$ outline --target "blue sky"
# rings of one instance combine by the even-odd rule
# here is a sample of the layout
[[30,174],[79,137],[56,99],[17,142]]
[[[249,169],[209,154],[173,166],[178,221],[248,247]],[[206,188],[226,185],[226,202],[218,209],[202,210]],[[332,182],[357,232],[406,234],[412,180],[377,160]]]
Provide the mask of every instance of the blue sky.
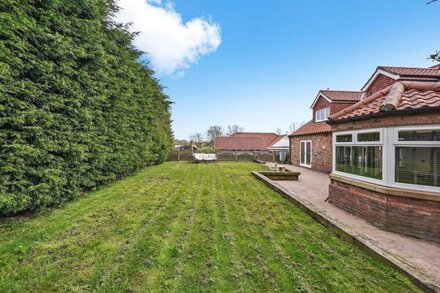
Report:
[[425,5],[426,0],[410,0],[320,1],[316,0],[298,1],[288,0],[266,1],[255,0],[251,1],[177,0],[173,1],[173,10],[182,16],[182,23],[201,17],[221,27],[221,43],[208,54],[203,54],[177,74],[157,74],[174,104],[172,109],[173,127],[176,138],[185,139],[194,132],[205,132],[210,125],[240,124],[247,131],[275,131],[278,127],[286,131],[292,122],[308,121],[311,117],[310,106],[319,89],[359,90],[378,65],[411,66],[430,66],[435,65],[426,58],[436,50],[440,50],[440,3]]

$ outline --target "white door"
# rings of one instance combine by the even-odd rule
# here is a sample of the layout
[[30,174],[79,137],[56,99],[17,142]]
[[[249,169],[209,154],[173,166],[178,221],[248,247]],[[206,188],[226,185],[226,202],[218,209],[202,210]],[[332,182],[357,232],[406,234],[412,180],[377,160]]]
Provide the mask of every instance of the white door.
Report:
[[310,169],[311,165],[312,154],[311,151],[311,141],[309,140],[307,141],[300,141],[300,165],[302,166],[309,167]]

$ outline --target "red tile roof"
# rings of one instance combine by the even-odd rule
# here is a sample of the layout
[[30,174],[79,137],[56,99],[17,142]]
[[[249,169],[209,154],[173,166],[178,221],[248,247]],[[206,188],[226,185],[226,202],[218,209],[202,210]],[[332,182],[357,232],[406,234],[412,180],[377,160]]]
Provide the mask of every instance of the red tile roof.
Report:
[[283,137],[278,135],[274,133],[246,132],[238,132],[228,137],[222,136],[216,137],[214,141],[214,145],[215,149],[222,150],[267,150],[269,146]]
[[290,135],[291,136],[301,136],[305,135],[314,134],[324,133],[331,132],[331,127],[325,122],[320,122],[314,123],[312,119],[304,125]]
[[310,108],[313,109],[315,105],[318,101],[320,97],[324,97],[332,102],[354,103],[358,101],[362,98],[363,94],[363,92],[359,91],[351,91],[331,90],[320,90],[317,95]]
[[361,119],[376,115],[384,115],[388,113],[395,113],[398,111],[407,111],[418,112],[429,111],[438,108],[440,111],[440,82],[416,82],[405,81],[401,82],[397,82],[390,86],[380,91],[373,94],[369,97],[329,117],[331,124],[346,120]]
[[360,100],[363,94],[363,92],[359,91],[349,91],[329,90],[321,90],[320,93],[322,93],[326,97],[333,101],[341,101],[356,102]]
[[428,68],[405,67],[398,67],[384,66],[380,66],[376,69],[381,69],[387,72],[401,76],[427,76],[440,77],[440,71],[436,65],[432,67]]
[[233,137],[247,137],[262,138],[267,145],[271,144],[275,140],[280,138],[280,136],[278,134],[274,133],[254,132],[237,132],[230,136]]

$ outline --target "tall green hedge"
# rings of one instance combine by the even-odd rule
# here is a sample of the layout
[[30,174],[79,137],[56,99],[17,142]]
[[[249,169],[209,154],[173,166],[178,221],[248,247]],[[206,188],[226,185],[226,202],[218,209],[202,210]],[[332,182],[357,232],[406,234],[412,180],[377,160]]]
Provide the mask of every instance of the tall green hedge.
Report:
[[118,10],[112,0],[0,0],[0,215],[7,215],[57,204],[76,197],[82,192],[127,175],[145,166],[162,162],[167,158],[172,139],[170,124],[170,103],[161,86],[147,65],[138,63],[141,53],[133,47],[133,37],[124,26],[113,21],[111,17]]

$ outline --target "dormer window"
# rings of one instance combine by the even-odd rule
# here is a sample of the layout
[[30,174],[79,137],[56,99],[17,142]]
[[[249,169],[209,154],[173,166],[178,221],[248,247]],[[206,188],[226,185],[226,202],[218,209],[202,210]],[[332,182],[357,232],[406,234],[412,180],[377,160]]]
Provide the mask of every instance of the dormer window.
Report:
[[316,111],[315,114],[315,122],[319,122],[328,120],[328,118],[330,115],[330,107],[328,107]]

